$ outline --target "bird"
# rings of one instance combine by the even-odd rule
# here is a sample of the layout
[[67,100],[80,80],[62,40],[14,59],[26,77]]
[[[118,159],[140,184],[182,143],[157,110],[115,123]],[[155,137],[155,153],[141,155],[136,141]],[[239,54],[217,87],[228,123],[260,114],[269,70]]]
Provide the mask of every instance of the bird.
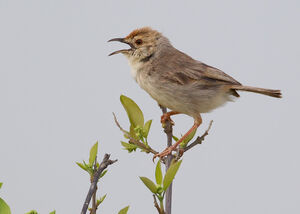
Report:
[[206,64],[191,57],[173,46],[167,37],[150,27],[143,27],[134,30],[125,37],[111,39],[107,42],[117,41],[129,45],[130,49],[123,49],[112,52],[109,56],[115,55],[121,53],[128,59],[131,70],[131,74],[140,87],[146,91],[160,105],[171,110],[161,116],[162,124],[168,120],[172,121],[170,117],[177,114],[184,114],[193,118],[194,122],[193,126],[175,143],[153,157],[163,158],[173,152],[184,139],[201,125],[202,121],[201,114],[209,112],[223,105],[229,101],[233,101],[235,97],[240,97],[238,91],[243,91],[252,92],[278,98],[282,97],[280,90],[275,90],[242,85],[241,83],[219,69]]

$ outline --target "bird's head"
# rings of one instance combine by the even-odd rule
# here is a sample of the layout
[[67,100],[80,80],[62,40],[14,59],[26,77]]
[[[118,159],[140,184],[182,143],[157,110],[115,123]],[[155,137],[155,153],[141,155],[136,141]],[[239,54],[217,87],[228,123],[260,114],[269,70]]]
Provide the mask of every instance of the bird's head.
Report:
[[141,60],[151,56],[156,52],[158,47],[161,42],[161,38],[164,38],[161,33],[148,27],[142,27],[144,28],[137,29],[133,31],[127,36],[123,38],[115,38],[108,41],[108,42],[115,41],[116,41],[128,44],[131,47],[128,49],[124,49],[116,51],[110,54],[109,55],[109,56],[114,55],[120,53],[124,54],[126,57],[137,60]]

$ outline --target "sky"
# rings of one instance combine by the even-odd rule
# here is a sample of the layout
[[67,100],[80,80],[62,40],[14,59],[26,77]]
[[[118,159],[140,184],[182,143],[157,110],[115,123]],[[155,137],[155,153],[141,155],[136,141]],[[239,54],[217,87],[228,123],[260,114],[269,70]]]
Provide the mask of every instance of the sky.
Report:
[[[76,165],[76,161],[88,160],[89,149],[98,140],[100,160],[106,152],[119,161],[110,167],[108,172],[99,183],[99,195],[109,194],[100,208],[100,213],[116,213],[122,208],[130,204],[129,214],[156,213],[151,194],[137,176],[146,176],[154,180],[154,167],[152,156],[139,152],[128,154],[120,145],[123,136],[114,123],[112,113],[116,114],[121,126],[129,128],[128,118],[119,100],[121,94],[131,97],[142,109],[146,119],[153,119],[149,137],[150,146],[161,152],[166,146],[166,138],[160,123],[161,111],[154,100],[132,79],[126,58],[120,55],[108,57],[109,53],[125,47],[125,44],[107,43],[110,38],[125,36],[138,27],[149,26],[163,33],[176,48],[203,62],[222,70],[243,84],[248,85],[282,90],[283,98],[277,99],[241,91],[241,97],[237,100],[202,116],[204,122],[197,132],[200,136],[208,126],[210,120],[214,120],[212,128],[204,143],[184,155],[182,164],[174,181],[172,213],[241,214],[265,214],[300,213],[299,130],[300,88],[299,84],[300,34],[300,1],[277,1],[258,0],[244,1],[170,1],[145,1],[129,0],[125,1],[37,0],[0,0],[0,182],[4,183],[0,195],[11,207],[12,213],[24,213],[34,209],[42,213],[48,213],[55,209],[58,213],[79,213],[89,187],[89,176]],[[178,136],[185,133],[193,124],[193,119],[185,114],[173,117],[175,123],[174,134]]]

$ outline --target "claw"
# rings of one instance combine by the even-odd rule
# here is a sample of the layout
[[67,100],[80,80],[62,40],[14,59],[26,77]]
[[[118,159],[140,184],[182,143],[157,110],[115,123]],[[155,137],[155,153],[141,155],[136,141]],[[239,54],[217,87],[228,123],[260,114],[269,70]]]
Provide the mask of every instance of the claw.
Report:
[[174,126],[175,125],[174,121],[170,118],[170,115],[166,113],[167,114],[163,114],[161,117],[161,123],[164,124],[165,124],[166,121],[170,121],[171,125]]
[[168,154],[172,154],[172,150],[173,151],[177,148],[173,146],[171,146],[165,149],[165,150],[160,153],[154,155],[152,160],[153,160],[154,163],[155,158],[159,157],[161,159],[165,158],[163,157],[170,155]]

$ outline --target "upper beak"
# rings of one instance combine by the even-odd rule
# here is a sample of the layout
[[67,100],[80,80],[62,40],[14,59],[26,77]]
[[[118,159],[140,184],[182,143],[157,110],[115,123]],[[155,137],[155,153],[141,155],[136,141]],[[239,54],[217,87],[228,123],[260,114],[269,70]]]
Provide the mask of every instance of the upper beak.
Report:
[[124,40],[126,39],[122,38],[115,38],[108,40],[108,42],[117,41],[124,43]]
[[126,43],[126,44],[130,45],[131,48],[129,49],[124,49],[113,52],[109,54],[109,56],[114,55],[120,53],[126,53],[131,50],[135,48],[132,44],[126,41],[125,42],[125,38],[116,38],[108,40],[108,42],[117,41],[122,43]]

